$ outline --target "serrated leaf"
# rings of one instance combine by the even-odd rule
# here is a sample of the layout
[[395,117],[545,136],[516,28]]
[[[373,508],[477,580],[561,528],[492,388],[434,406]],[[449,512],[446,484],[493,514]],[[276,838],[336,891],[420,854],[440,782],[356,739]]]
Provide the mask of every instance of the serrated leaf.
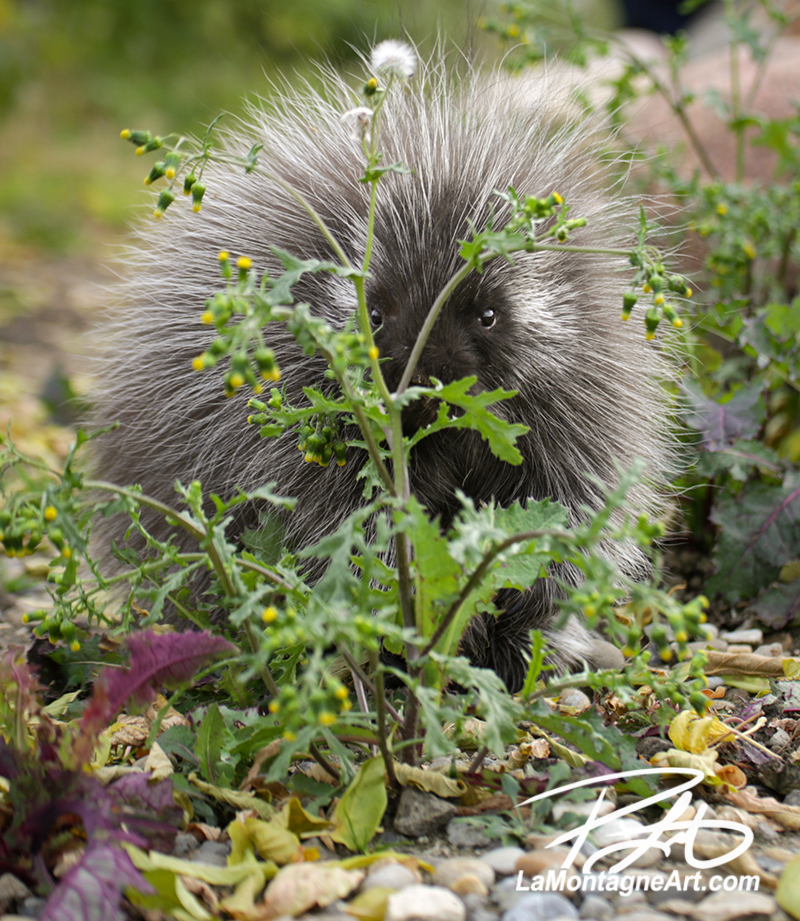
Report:
[[516,395],[516,391],[508,391],[501,388],[491,391],[484,391],[474,394],[468,392],[478,380],[473,376],[446,385],[436,382],[435,395],[448,404],[459,407],[462,412],[451,418],[440,412],[436,421],[416,434],[411,440],[412,445],[431,434],[444,428],[465,428],[477,431],[487,442],[493,454],[508,463],[516,465],[522,463],[522,456],[516,446],[516,440],[529,431],[529,427],[516,423],[508,423],[489,411],[489,407]]
[[381,755],[360,764],[358,772],[338,803],[333,818],[335,830],[329,834],[335,842],[343,844],[353,851],[363,850],[377,832],[387,805],[385,767]]

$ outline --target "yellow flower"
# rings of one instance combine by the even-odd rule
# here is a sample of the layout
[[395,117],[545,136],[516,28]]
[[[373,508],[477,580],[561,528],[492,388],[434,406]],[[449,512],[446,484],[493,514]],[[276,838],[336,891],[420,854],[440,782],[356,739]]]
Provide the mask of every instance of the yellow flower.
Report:
[[46,506],[44,513],[45,520],[49,522],[53,521],[57,516],[57,510],[52,506]]
[[751,260],[755,258],[756,253],[755,249],[753,245],[749,240],[743,246],[743,250],[746,256]]
[[716,206],[716,211],[718,215],[723,216],[728,212],[728,207],[725,203],[721,203]]
[[245,271],[250,269],[252,266],[252,261],[249,257],[241,256],[237,261],[237,267],[240,269]]
[[192,366],[195,371],[201,371],[204,369],[205,365],[204,359],[202,355],[195,357],[192,362]]
[[328,726],[332,725],[336,722],[337,718],[336,714],[329,711],[324,711],[319,714],[318,721],[320,725],[324,726]]
[[206,325],[210,325],[214,323],[214,315],[212,311],[207,310],[202,314],[200,319],[202,323]]
[[228,252],[223,250],[219,252],[218,257],[218,261],[223,262],[228,260],[229,258],[229,254]]
[[265,608],[262,614],[262,621],[265,623],[271,623],[275,621],[278,616],[278,611],[274,606],[270,606]]
[[379,351],[378,347],[373,345],[369,349],[368,355],[371,360],[377,360],[379,356]]

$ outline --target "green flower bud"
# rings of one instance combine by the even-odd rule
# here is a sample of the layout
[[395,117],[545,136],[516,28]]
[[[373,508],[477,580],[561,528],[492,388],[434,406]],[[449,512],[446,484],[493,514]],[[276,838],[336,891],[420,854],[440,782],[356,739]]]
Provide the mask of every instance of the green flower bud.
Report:
[[165,177],[170,180],[174,179],[182,159],[179,153],[175,151],[170,151],[165,157]]
[[152,136],[150,131],[124,129],[121,133],[122,138],[129,141],[138,147],[146,144],[150,141]]
[[161,217],[169,206],[175,199],[175,195],[169,190],[165,190],[160,193],[156,208],[154,212],[154,217]]
[[198,212],[202,209],[202,200],[206,190],[206,186],[196,180],[191,188],[191,192],[193,203],[193,211]]
[[156,181],[165,175],[166,163],[164,160],[157,160],[154,164],[150,172],[144,181],[146,185],[149,185]]
[[197,179],[196,175],[192,172],[186,175],[184,179],[183,188],[183,194],[187,196],[191,194],[192,186],[196,183]]

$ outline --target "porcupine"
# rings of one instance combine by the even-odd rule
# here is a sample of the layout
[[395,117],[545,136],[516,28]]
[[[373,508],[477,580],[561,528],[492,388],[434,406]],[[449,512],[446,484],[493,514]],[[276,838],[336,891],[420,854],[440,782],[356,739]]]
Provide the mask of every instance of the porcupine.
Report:
[[[214,332],[198,322],[206,299],[220,288],[218,251],[248,255],[258,271],[281,274],[270,245],[304,258],[332,258],[330,248],[307,214],[269,175],[276,175],[306,196],[357,265],[365,248],[368,198],[362,149],[340,118],[353,104],[349,81],[326,72],[325,91],[286,88],[275,100],[252,108],[241,126],[226,135],[227,150],[240,153],[259,143],[266,170],[248,175],[235,166],[210,163],[204,176],[208,189],[200,215],[176,206],[142,230],[127,259],[129,274],[99,380],[95,419],[120,426],[96,441],[94,464],[107,481],[140,484],[147,495],[175,504],[174,482],[199,479],[207,492],[227,496],[274,480],[278,494],[298,497],[297,507],[282,522],[288,546],[309,547],[363,503],[362,452],[350,447],[345,467],[304,465],[295,434],[263,439],[246,421],[245,397],[225,398],[219,369],[196,374],[191,360],[207,346]],[[550,498],[566,506],[573,522],[604,503],[603,493],[637,457],[646,461],[646,478],[630,490],[620,514],[660,513],[662,488],[672,467],[668,402],[662,385],[670,366],[659,348],[645,341],[642,325],[619,320],[622,295],[628,283],[623,258],[567,252],[539,252],[494,260],[462,282],[439,316],[416,372],[420,379],[456,380],[476,374],[478,390],[513,389],[518,395],[497,405],[496,414],[530,428],[518,443],[524,461],[517,467],[494,458],[476,431],[450,430],[423,439],[410,455],[411,490],[445,530],[459,511],[458,489],[478,503]],[[412,172],[384,177],[378,186],[373,252],[367,288],[368,307],[389,388],[395,388],[422,323],[443,284],[461,264],[458,240],[504,215],[497,192],[513,186],[520,195],[548,196],[555,189],[587,224],[572,236],[577,245],[608,248],[629,245],[634,205],[610,182],[596,152],[601,143],[595,126],[558,108],[565,97],[557,73],[518,81],[471,71],[454,79],[439,57],[423,66],[411,85],[389,95],[381,115],[383,163],[403,162]],[[523,683],[530,628],[542,628],[563,668],[578,663],[592,650],[589,632],[576,622],[557,626],[557,577],[575,581],[578,572],[561,565],[524,592],[504,588],[494,601],[501,614],[475,616],[461,645],[475,664],[492,667],[513,691]],[[286,329],[277,325],[269,336],[290,401],[302,402],[302,386],[326,386],[324,360],[304,355]],[[293,293],[338,329],[354,314],[355,298],[350,282],[330,274],[305,275]],[[629,544],[608,544],[604,550],[629,577],[642,577],[649,567],[641,551]],[[122,528],[114,518],[97,523],[95,544],[102,557]],[[256,504],[238,508],[233,527],[239,532],[260,526]],[[403,415],[406,430],[428,423],[429,408],[413,404]],[[170,526],[153,516],[147,526],[162,539]],[[177,535],[179,547],[195,550],[190,538]]]

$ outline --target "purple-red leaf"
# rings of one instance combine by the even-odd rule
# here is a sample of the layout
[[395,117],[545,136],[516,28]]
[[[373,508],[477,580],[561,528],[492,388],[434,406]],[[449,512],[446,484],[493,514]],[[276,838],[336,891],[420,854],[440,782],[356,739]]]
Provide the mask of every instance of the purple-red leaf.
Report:
[[104,843],[90,846],[85,852],[80,862],[67,873],[48,899],[39,921],[125,921],[127,916],[120,906],[121,893],[129,886],[143,892],[152,893],[153,889],[135,868],[126,852],[119,848]]
[[235,652],[237,647],[222,638],[206,632],[186,632],[159,635],[149,631],[129,636],[126,643],[130,653],[128,669],[104,668],[95,683],[92,696],[83,715],[82,726],[84,737],[92,739],[129,704],[142,707],[152,702],[161,687],[173,688],[189,683],[196,673],[215,656]]

